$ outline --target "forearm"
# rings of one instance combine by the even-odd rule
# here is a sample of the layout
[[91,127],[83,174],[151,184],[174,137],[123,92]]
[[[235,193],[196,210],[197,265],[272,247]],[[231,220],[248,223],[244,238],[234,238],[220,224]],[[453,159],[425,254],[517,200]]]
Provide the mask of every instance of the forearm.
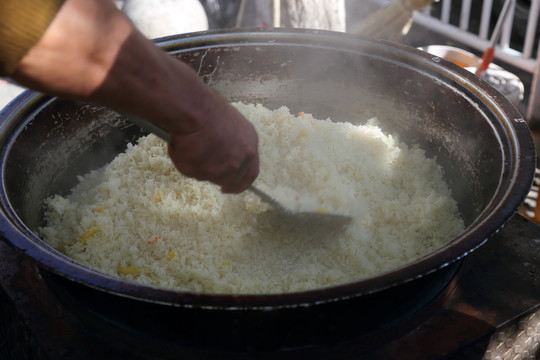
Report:
[[55,95],[92,102],[120,112],[130,113],[157,123],[171,134],[169,152],[175,166],[184,174],[202,180],[208,180],[220,185],[224,192],[240,192],[248,188],[257,176],[259,168],[257,135],[254,126],[229,104],[209,88],[188,65],[170,56],[144,37],[110,0],[67,0],[39,41],[22,59],[11,76],[23,85]]
[[223,99],[213,92],[188,65],[169,55],[142,36],[138,31],[133,31],[126,40],[106,79],[91,96],[91,99],[120,111],[132,113],[156,122],[170,132],[185,134],[197,131],[204,126],[213,109],[226,105]]
[[190,133],[196,131],[202,126],[200,119],[205,119],[204,112],[211,111],[209,102],[221,100],[212,93],[187,65],[169,56],[145,38],[119,10],[109,0],[67,0],[40,40],[21,60],[11,77],[23,85],[59,96],[99,103],[119,111],[128,112],[151,119],[172,132]]

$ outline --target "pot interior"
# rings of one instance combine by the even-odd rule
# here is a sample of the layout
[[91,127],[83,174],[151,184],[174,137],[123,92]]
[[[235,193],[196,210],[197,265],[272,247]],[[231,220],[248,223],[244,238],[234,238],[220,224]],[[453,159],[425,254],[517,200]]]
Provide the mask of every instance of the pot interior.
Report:
[[[376,281],[356,284],[356,291],[370,291],[377,287],[383,287],[444,266],[478,246],[509,219],[527,194],[534,171],[534,149],[527,128],[518,112],[500,94],[477,78],[455,65],[417,50],[393,44],[318,32],[294,32],[265,31],[258,33],[250,32],[209,34],[205,33],[189,37],[166,38],[160,44],[166,51],[191,65],[209,85],[228,100],[262,104],[272,109],[286,105],[294,113],[302,111],[312,113],[315,118],[349,122],[359,124],[377,116],[383,129],[411,146],[417,144],[441,165],[467,228],[463,234],[452,240],[442,249],[401,270],[400,274],[387,275]],[[48,97],[40,94],[25,93],[4,110],[2,134],[3,199],[6,216],[22,231],[29,235],[42,225],[44,199],[54,194],[66,194],[76,182],[76,177],[105,164],[144,133],[118,114],[101,107]]]

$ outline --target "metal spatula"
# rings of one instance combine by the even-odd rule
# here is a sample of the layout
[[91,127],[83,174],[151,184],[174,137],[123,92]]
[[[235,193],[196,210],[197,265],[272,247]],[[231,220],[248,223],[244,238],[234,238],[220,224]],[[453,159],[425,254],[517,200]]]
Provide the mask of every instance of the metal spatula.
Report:
[[[313,228],[335,230],[343,227],[351,222],[352,218],[349,216],[337,214],[320,212],[306,211],[296,211],[285,206],[273,197],[256,187],[252,185],[248,189],[263,201],[271,205],[274,209],[277,216],[281,219],[288,222],[292,225],[305,226]],[[159,126],[151,122],[141,118],[130,115],[125,115],[128,119],[136,125],[154,134],[169,143],[171,139],[169,134]]]

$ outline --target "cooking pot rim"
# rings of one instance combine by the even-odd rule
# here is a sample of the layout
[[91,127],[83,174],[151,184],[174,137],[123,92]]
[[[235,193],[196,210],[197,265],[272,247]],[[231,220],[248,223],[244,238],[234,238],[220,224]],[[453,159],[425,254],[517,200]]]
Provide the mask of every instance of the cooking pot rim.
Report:
[[[393,43],[326,31],[295,29],[240,29],[209,31],[172,36],[156,40],[157,44],[170,53],[214,46],[224,46],[264,44],[268,46],[278,45],[282,43],[302,45],[332,47],[349,51],[362,46],[411,60],[469,87],[488,107],[497,113],[510,137],[510,156],[505,160],[511,173],[509,184],[506,189],[497,188],[497,193],[479,217],[462,233],[437,250],[410,263],[378,275],[339,285],[298,292],[254,295],[250,294],[220,294],[198,293],[160,288],[119,279],[97,271],[75,262],[40,240],[18,217],[16,212],[11,206],[6,193],[4,178],[6,161],[9,151],[9,146],[3,146],[1,155],[2,171],[0,230],[4,238],[23,251],[46,269],[67,278],[101,290],[136,299],[185,307],[219,308],[223,309],[300,307],[314,304],[337,301],[365,295],[411,281],[453,264],[480,246],[503,227],[517,211],[530,188],[534,175],[536,162],[533,142],[526,122],[514,106],[491,86],[457,65],[411,47]],[[53,98],[27,90],[0,111],[0,140],[6,145],[6,139],[16,139],[11,133],[24,113],[32,111],[42,103]]]

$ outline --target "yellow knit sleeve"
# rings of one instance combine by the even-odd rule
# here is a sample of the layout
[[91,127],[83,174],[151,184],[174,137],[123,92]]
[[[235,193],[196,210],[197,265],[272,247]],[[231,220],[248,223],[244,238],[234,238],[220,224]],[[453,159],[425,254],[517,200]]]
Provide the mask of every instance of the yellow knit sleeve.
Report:
[[8,75],[13,71],[20,60],[32,46],[36,44],[62,5],[65,0],[0,0],[0,76],[4,76]]

